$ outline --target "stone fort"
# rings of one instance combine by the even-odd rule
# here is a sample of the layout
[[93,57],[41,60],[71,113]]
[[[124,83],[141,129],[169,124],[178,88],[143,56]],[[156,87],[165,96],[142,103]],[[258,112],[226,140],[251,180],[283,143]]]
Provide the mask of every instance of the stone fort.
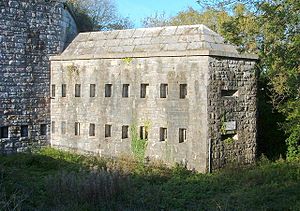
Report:
[[[250,163],[254,161],[256,150],[256,77],[255,64],[257,59],[255,55],[239,54],[235,46],[226,43],[222,37],[203,25],[161,27],[161,28],[136,29],[100,32],[80,33],[62,53],[65,45],[60,36],[66,25],[63,16],[63,7],[59,2],[42,3],[46,14],[52,11],[51,18],[57,16],[56,20],[46,22],[38,33],[50,33],[42,36],[24,32],[24,53],[17,57],[18,41],[13,39],[10,54],[5,51],[1,55],[0,101],[1,151],[4,153],[24,150],[32,143],[42,144],[49,143],[54,147],[112,157],[133,153],[133,141],[145,141],[144,156],[150,159],[158,159],[170,164],[181,163],[192,169],[202,172],[217,169],[229,163]],[[35,42],[37,47],[27,50],[26,46],[27,42]],[[16,36],[13,31],[10,36],[5,34],[0,37],[6,40]],[[37,23],[28,29],[42,26]],[[8,15],[12,10],[6,11],[7,4],[3,6]],[[34,20],[36,16],[29,16],[29,20]],[[20,10],[24,10],[20,5],[16,5]],[[39,42],[44,44],[39,48]]]

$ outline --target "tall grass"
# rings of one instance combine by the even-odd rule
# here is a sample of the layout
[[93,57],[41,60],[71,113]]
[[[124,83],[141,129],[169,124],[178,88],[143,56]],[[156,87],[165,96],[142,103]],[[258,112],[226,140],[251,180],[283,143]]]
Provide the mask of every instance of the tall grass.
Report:
[[21,210],[21,208],[24,202],[28,197],[28,195],[24,194],[22,191],[15,188],[11,191],[7,191],[7,190],[4,184],[3,185],[4,180],[4,176],[5,172],[4,171],[4,167],[0,165],[0,210],[4,211]]
[[63,171],[51,176],[47,177],[45,184],[49,206],[54,207],[58,205],[69,208],[73,206],[75,201],[76,206],[82,208],[89,208],[93,209],[97,208],[110,208],[114,207],[123,194],[130,189],[130,185],[128,177],[123,176],[116,172],[112,173],[101,170],[100,171],[90,172],[67,172]]
[[33,154],[22,154],[0,157],[0,190],[0,210],[300,210],[300,164],[298,160],[290,162],[283,160],[272,162],[265,159],[252,166],[240,167],[233,166],[210,174],[201,174],[189,171],[179,165],[172,168],[168,168],[160,162],[151,162],[146,164],[127,156],[123,156],[118,159],[104,159],[97,157],[80,155],[47,148]]

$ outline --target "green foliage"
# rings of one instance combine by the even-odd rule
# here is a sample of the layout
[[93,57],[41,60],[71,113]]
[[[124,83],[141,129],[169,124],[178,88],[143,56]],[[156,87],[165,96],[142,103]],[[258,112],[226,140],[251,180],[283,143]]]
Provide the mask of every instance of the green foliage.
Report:
[[[300,19],[300,5],[297,0],[269,1],[262,1],[258,0],[248,1],[205,1],[198,1],[198,2],[209,7],[202,11],[197,11],[191,8],[185,11],[179,12],[175,17],[165,18],[161,21],[158,15],[151,18],[149,22],[144,24],[146,26],[178,25],[195,24],[204,24],[224,37],[226,41],[236,45],[240,52],[257,53],[260,59],[257,67],[261,73],[260,78],[261,82],[259,88],[264,91],[259,91],[259,131],[261,132],[258,137],[262,137],[266,140],[259,140],[258,147],[261,153],[265,153],[270,157],[279,157],[288,146],[287,157],[294,158],[300,155],[299,121],[300,77],[300,29],[299,25]],[[284,139],[286,139],[286,146],[284,140]]]
[[128,65],[133,61],[133,58],[127,57],[125,58],[123,58],[122,61]]
[[234,14],[221,23],[222,24],[220,28],[219,33],[229,42],[238,46],[238,50],[242,52],[257,53],[258,49],[257,36],[260,30],[257,18],[253,13],[246,9],[246,7],[242,4],[236,4],[233,10]]
[[[131,136],[131,149],[134,156],[139,162],[143,162],[144,160],[146,150],[147,146],[147,142],[148,143],[146,139],[140,139],[138,134],[137,127],[134,123],[130,128]],[[146,126],[145,127],[146,129]]]
[[139,164],[128,158],[119,160],[102,159],[95,157],[81,155],[47,148],[33,154],[21,154],[9,156],[0,156],[0,205],[0,210],[125,210],[236,210],[259,210],[263,209],[270,210],[300,210],[300,187],[299,183],[300,177],[300,162],[279,160],[274,163],[263,157],[256,165],[241,168],[233,167],[209,174],[201,174],[189,171],[179,164],[172,168],[167,168],[159,162],[152,163],[141,168]]
[[220,131],[222,135],[226,134],[226,129],[225,120],[226,122],[225,118],[226,114],[223,114],[221,117],[221,127]]
[[76,5],[76,1],[68,0],[67,3],[68,7],[74,18],[77,27],[79,32],[86,32],[91,31],[95,28],[95,24],[93,21],[92,17],[90,17],[88,11],[82,7],[77,4]]
[[203,24],[207,26],[211,29],[217,32],[220,32],[222,28],[222,24],[228,20],[229,16],[226,11],[222,10],[215,10],[211,8],[206,10],[202,12],[199,12],[191,8],[188,9],[188,10],[180,12],[174,17],[170,19],[170,24],[173,25],[188,25],[199,24]]
[[270,159],[275,160],[281,156],[286,157],[287,147],[285,141],[284,141],[287,137],[286,138],[283,128],[279,126],[285,121],[284,115],[275,110],[271,102],[270,95],[271,95],[269,87],[269,80],[266,74],[261,74],[258,83],[258,112],[259,110],[258,126],[257,127],[259,135],[257,139],[257,153],[259,157],[262,153]]
[[292,0],[285,0],[283,1],[276,1],[272,3],[263,2],[259,7],[261,14],[258,18],[263,39],[262,38],[260,51],[262,62],[262,66],[267,70],[267,74],[270,79],[270,89],[273,106],[280,112],[285,115],[286,119],[282,126],[288,136],[287,141],[288,150],[287,157],[290,158],[294,158],[300,156],[300,134],[299,130],[300,126],[300,105],[299,101],[300,97],[300,62],[299,58],[300,52],[300,29],[299,25],[300,19],[300,5],[298,1]]
[[112,0],[86,0],[82,1],[78,0],[67,0],[67,5],[70,7],[74,14],[77,25],[79,27],[79,31],[97,31],[110,30],[114,29],[117,30],[121,29],[132,28],[133,26],[132,22],[130,21],[128,17],[121,17],[118,12],[115,2]]
[[69,65],[68,64],[67,69],[69,76],[75,75],[76,76],[80,75],[79,74],[79,69],[76,65],[72,64],[73,65]]
[[233,144],[234,143],[234,139],[230,137],[228,139],[227,137],[224,141],[225,144]]

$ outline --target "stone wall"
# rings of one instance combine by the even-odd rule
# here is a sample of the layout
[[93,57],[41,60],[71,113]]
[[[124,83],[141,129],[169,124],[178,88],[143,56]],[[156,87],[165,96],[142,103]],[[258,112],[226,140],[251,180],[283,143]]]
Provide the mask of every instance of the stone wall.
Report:
[[[52,83],[55,87],[55,97],[51,101],[51,118],[53,129],[51,136],[51,142],[52,146],[80,151],[90,152],[103,156],[118,156],[124,154],[133,154],[132,143],[133,139],[131,130],[135,127],[139,137],[140,126],[148,126],[147,147],[145,151],[146,157],[159,159],[171,164],[182,163],[191,169],[195,169],[202,172],[206,172],[207,158],[207,103],[208,57],[192,56],[188,57],[161,57],[139,58],[78,60],[66,61],[51,61]],[[185,99],[179,99],[180,84],[187,84],[187,95]],[[168,84],[168,93],[166,98],[160,98],[160,84]],[[187,132],[187,138],[183,143],[179,143],[179,128],[185,128]],[[121,97],[123,84],[129,84],[129,94],[128,98]],[[105,97],[105,84],[112,84],[112,97]],[[129,138],[122,138],[122,125],[129,126]],[[148,84],[145,98],[140,97],[141,83]],[[167,128],[167,139],[163,141],[160,140],[160,128]],[[111,137],[105,137],[105,124],[112,125]],[[81,84],[81,97],[75,97],[75,84]],[[95,84],[95,97],[90,97],[90,84]],[[91,136],[89,132],[90,123],[95,124],[95,135]],[[80,123],[80,134],[75,135],[75,122]],[[62,84],[66,84],[66,97],[62,97]]]
[[228,164],[241,164],[254,162],[256,150],[256,117],[257,113],[256,100],[256,81],[255,60],[245,60],[229,58],[211,57],[209,60],[210,80],[208,89],[209,97],[208,107],[211,149],[212,153],[211,158],[212,169],[216,169]]
[[[0,153],[9,153],[26,150],[29,143],[45,144],[49,139],[48,134],[50,118],[50,86],[49,55],[57,54],[61,52],[64,44],[61,35],[63,30],[61,21],[62,17],[63,5],[60,1],[26,0],[1,0],[0,3],[0,128],[1,132],[0,136]],[[6,133],[8,128],[8,138]]]

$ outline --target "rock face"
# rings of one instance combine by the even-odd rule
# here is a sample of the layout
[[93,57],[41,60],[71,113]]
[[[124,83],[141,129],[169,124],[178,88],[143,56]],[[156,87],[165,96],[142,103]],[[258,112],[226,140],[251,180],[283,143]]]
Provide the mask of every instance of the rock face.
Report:
[[203,25],[168,27],[105,32],[81,33],[75,39],[61,55],[51,57],[51,87],[52,91],[51,110],[52,127],[51,132],[51,144],[58,147],[107,156],[117,156],[123,154],[143,155],[151,159],[160,159],[170,164],[181,163],[192,169],[204,172],[219,168],[229,163],[249,163],[254,160],[256,147],[256,81],[255,64],[257,57],[253,55],[242,55],[237,52],[235,47],[225,43],[223,38]]
[[[53,55],[58,54],[62,51],[66,41],[63,35],[71,19],[64,18],[65,9],[62,1],[30,0],[1,0],[0,3],[0,153],[9,153],[26,150],[28,144],[46,144],[49,140],[50,106],[50,80],[49,55]],[[76,31],[73,26],[70,31]]]

